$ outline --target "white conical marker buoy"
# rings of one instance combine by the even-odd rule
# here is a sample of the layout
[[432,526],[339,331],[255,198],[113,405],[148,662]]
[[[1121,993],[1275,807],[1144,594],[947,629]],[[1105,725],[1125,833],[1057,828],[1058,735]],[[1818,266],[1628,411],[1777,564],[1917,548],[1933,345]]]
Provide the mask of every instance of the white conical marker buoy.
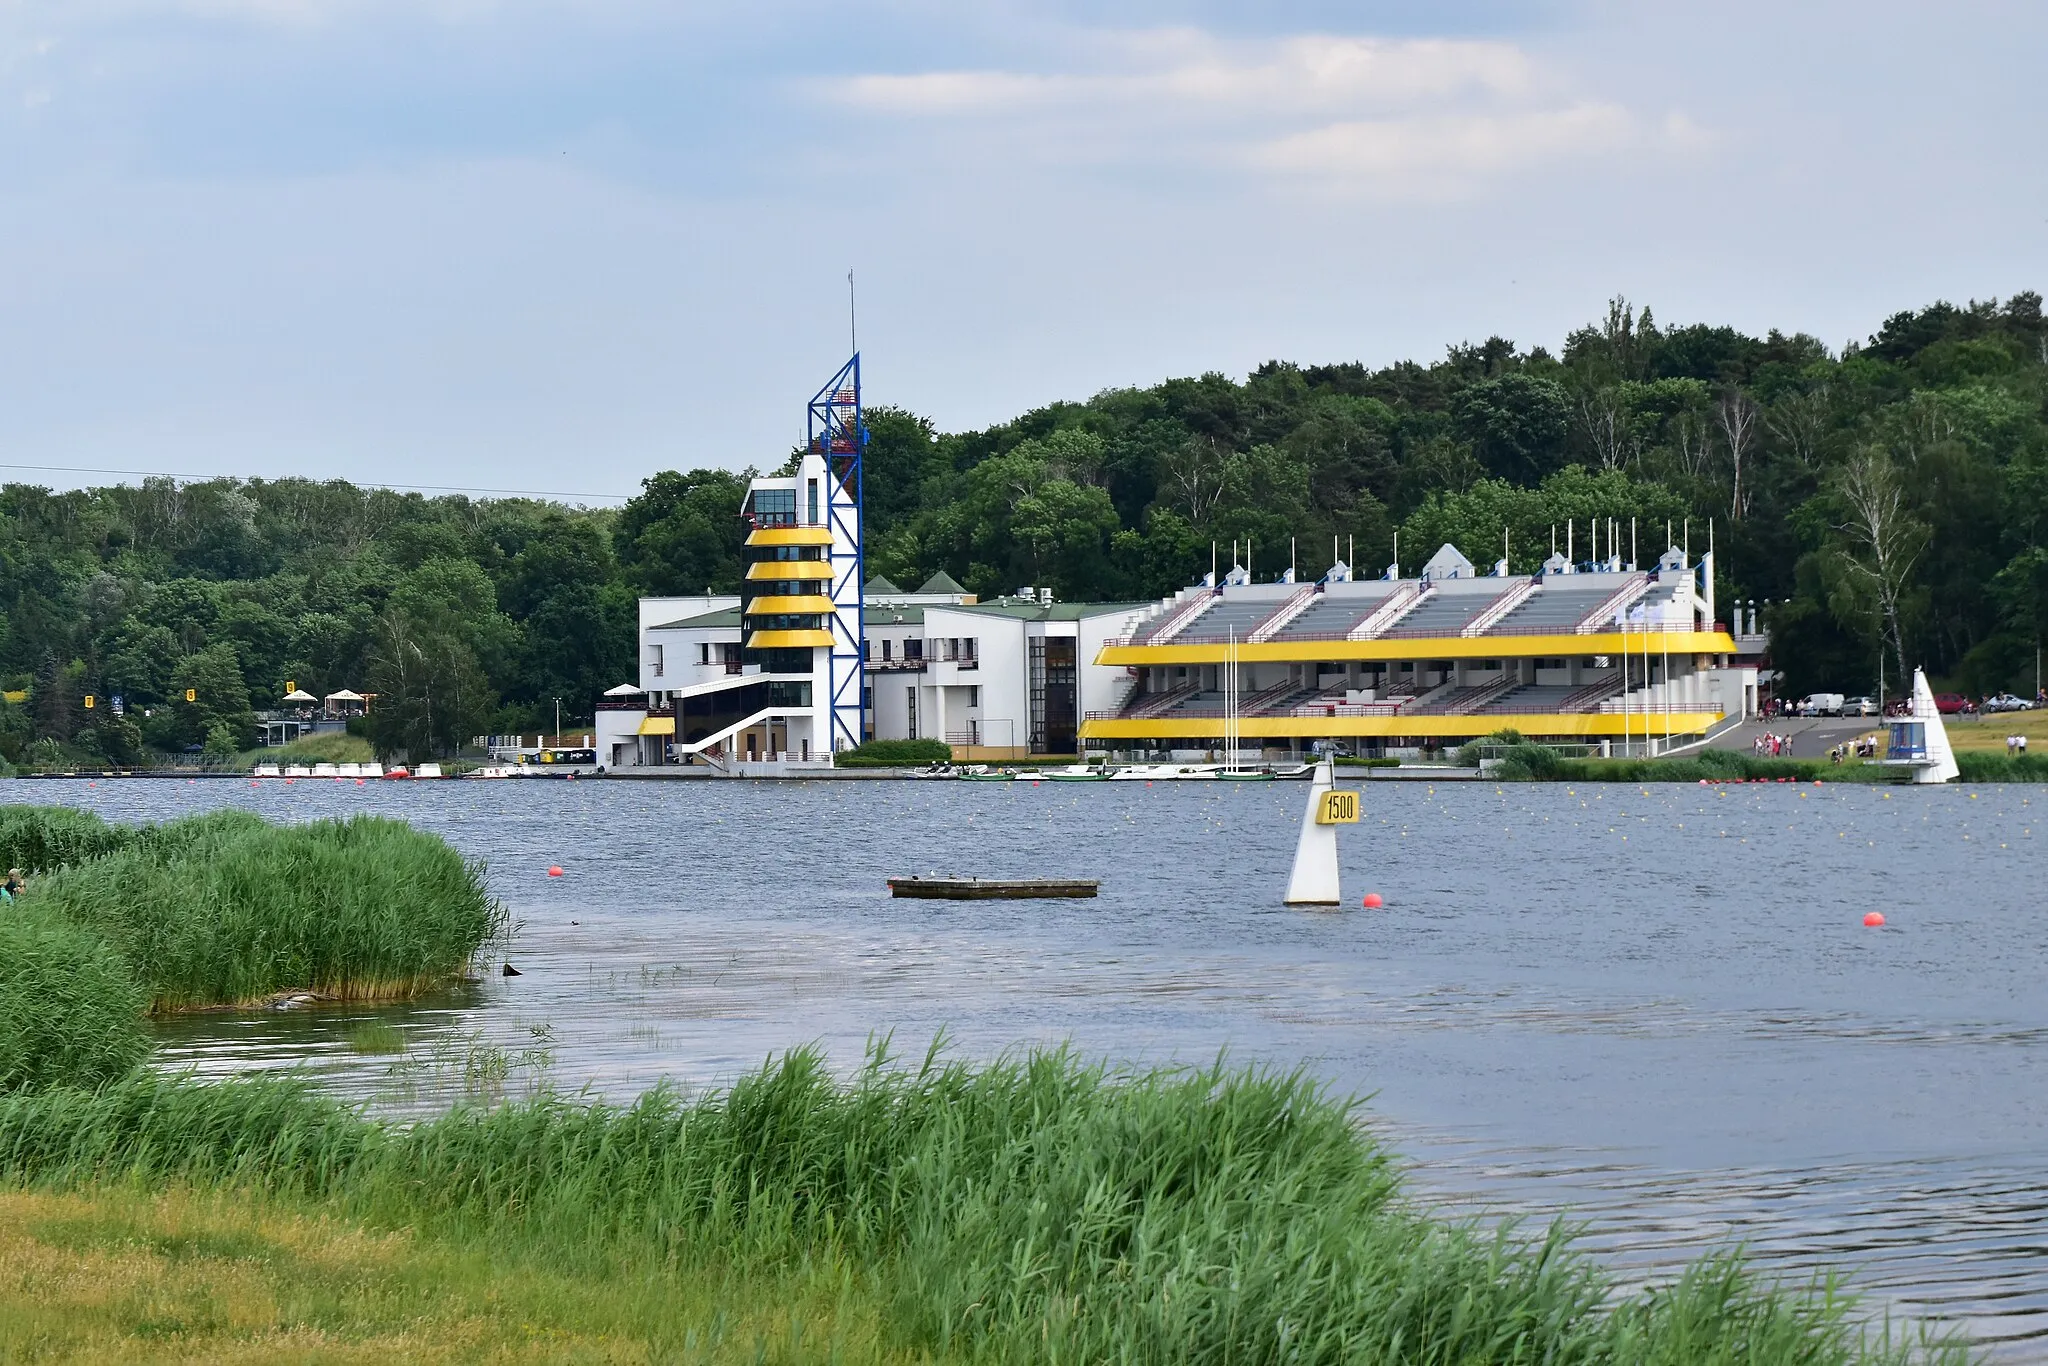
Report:
[[1922,725],[1925,763],[1914,771],[1912,782],[1919,784],[1938,784],[1953,781],[1959,776],[1959,771],[1940,711],[1923,671],[1917,668],[1914,672],[1912,717]]
[[1289,905],[1341,905],[1336,824],[1349,822],[1329,809],[1331,797],[1349,798],[1348,821],[1355,822],[1357,815],[1356,793],[1334,793],[1334,763],[1325,757],[1314,771],[1285,901]]

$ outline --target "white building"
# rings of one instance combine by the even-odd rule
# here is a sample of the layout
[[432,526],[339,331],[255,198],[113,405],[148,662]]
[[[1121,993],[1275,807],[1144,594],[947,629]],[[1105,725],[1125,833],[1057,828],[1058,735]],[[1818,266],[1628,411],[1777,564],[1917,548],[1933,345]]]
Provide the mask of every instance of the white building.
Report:
[[[982,603],[942,572],[911,593],[877,577],[864,586],[863,735],[872,739],[942,739],[962,761],[1076,753],[1079,726],[1089,713],[1109,714],[1121,707],[1134,681],[1127,669],[1094,663],[1104,644],[1122,635],[1151,604],[1072,604],[1035,592]],[[775,643],[766,650],[808,649],[808,671],[797,657],[764,653],[762,616],[801,615],[816,604],[783,601],[804,595],[780,592],[744,600],[737,594],[646,599],[640,602],[640,677],[600,700],[597,718],[598,762],[609,767],[666,767],[701,764],[728,771],[757,765],[783,769],[830,764],[829,752],[817,744],[827,647]],[[777,619],[767,626],[778,633],[814,628]]]

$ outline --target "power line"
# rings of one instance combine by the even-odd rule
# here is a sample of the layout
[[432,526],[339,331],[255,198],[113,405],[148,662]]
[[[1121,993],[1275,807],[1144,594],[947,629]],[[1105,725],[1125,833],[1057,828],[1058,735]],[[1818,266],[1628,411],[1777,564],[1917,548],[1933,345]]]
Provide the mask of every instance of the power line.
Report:
[[[358,486],[404,491],[474,494],[491,494],[603,501],[627,501],[635,495],[596,494],[520,489],[405,484],[378,481]],[[230,480],[245,481],[253,476],[214,474],[203,475],[123,469],[0,463],[0,470],[13,470],[135,476],[190,481]]]

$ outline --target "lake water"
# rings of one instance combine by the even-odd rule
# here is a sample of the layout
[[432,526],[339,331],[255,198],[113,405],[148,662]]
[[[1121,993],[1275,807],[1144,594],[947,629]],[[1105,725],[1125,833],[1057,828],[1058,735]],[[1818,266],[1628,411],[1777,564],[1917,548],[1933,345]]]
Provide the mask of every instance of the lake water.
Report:
[[[199,783],[0,781],[0,801],[69,802],[132,821],[233,804],[286,820],[375,811],[407,817],[482,859],[521,927],[507,956],[520,970],[409,1007],[187,1017],[161,1026],[161,1058],[208,1072],[303,1065],[343,1092],[401,1112],[537,1083],[625,1097],[659,1080],[713,1084],[789,1046],[816,1041],[847,1066],[879,1032],[916,1054],[941,1030],[963,1056],[1063,1040],[1085,1053],[1139,1061],[1235,1059],[1305,1067],[1339,1091],[1371,1095],[1369,1120],[1413,1161],[1417,1189],[1459,1210],[1567,1215],[1588,1225],[1587,1243],[1633,1277],[1739,1239],[1777,1272],[1840,1268],[1877,1303],[1966,1325],[2002,1361],[2048,1360],[2048,827],[2048,795],[2030,787],[1365,785],[1363,823],[1340,832],[1348,910],[1304,913],[1278,904],[1306,791],[1300,784],[1009,784],[878,782]],[[1102,878],[1099,900],[961,903],[890,900],[883,879],[916,872]],[[369,1021],[395,1026],[408,1051],[378,1054]]]

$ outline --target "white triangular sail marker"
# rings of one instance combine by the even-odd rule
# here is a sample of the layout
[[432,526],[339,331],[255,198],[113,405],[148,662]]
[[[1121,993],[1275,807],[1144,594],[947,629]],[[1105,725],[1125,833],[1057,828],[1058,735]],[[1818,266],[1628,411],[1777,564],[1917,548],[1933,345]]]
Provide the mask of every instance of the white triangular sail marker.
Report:
[[1341,905],[1336,825],[1319,823],[1317,817],[1325,797],[1334,787],[1334,763],[1326,756],[1314,769],[1285,902],[1290,905]]
[[1922,670],[1914,671],[1913,719],[1924,727],[1924,748],[1926,763],[1916,768],[1912,781],[1925,784],[1950,782],[1960,775],[1941,714]]

